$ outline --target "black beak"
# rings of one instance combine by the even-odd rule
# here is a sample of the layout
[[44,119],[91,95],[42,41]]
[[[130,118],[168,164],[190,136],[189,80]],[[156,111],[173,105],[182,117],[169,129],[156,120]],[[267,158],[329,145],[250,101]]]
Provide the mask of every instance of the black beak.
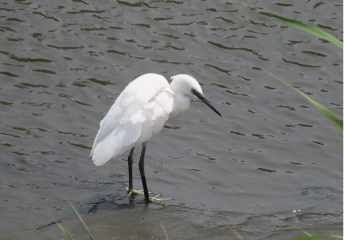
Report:
[[216,113],[220,116],[222,117],[222,116],[216,108],[207,100],[203,94],[193,89],[192,88],[192,93],[195,95],[203,102],[209,107]]

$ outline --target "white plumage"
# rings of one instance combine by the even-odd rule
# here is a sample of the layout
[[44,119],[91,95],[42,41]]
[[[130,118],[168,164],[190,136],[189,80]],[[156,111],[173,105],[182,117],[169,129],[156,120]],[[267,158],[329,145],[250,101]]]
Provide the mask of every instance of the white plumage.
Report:
[[123,153],[136,145],[147,141],[154,135],[162,130],[165,122],[167,121],[172,110],[173,102],[173,91],[171,90],[167,81],[163,76],[156,74],[146,74],[139,77],[133,81],[124,89],[100,124],[100,128],[95,139],[91,155],[93,161],[96,166],[102,165],[111,159]]
[[[160,132],[168,119],[179,117],[189,109],[190,103],[190,98],[195,98],[197,97],[214,110],[217,114],[221,115],[210,103],[203,95],[202,90],[198,82],[192,76],[181,74],[171,77],[172,81],[170,85],[164,77],[158,74],[148,73],[137,78],[128,84],[116,100],[105,117],[100,123],[100,128],[96,136],[90,156],[96,166],[101,166],[111,159],[131,149],[133,150],[135,146],[142,143],[145,149],[147,141],[154,135]],[[146,201],[148,201],[148,190],[145,194]],[[143,150],[142,163],[143,166],[144,151]]]

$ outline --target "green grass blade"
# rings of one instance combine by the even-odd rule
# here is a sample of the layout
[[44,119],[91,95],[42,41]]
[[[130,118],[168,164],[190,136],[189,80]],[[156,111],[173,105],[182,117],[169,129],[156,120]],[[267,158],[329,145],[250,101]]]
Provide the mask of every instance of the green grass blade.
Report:
[[168,235],[163,225],[161,224],[160,224],[165,234],[166,240],[169,240]]
[[69,239],[74,240],[68,232],[54,219],[50,214],[49,212],[49,214],[55,222],[60,228],[69,238]]
[[309,236],[313,236],[311,234],[300,228],[297,228],[298,230],[304,233]]
[[263,71],[265,71],[283,83],[290,87],[296,91],[304,97],[311,103],[327,118],[334,123],[343,133],[343,120],[339,118],[328,109],[316,101],[312,99],[300,91],[289,84],[283,80],[279,78],[271,73],[265,70]]
[[307,237],[304,237],[292,239],[289,240],[296,240],[311,239],[326,237],[331,237],[340,238],[342,239],[343,237],[342,236],[332,235],[316,235],[312,236],[311,234],[300,228],[295,228],[307,235]]
[[340,238],[343,239],[343,238],[342,236],[332,235],[313,235],[315,236],[300,237],[302,238],[289,239],[292,240],[302,240],[313,239],[317,238],[330,237]]
[[343,145],[343,141],[342,140],[335,130],[334,129],[333,127],[333,129],[338,138],[342,145]]
[[231,226],[230,228],[237,236],[240,240],[244,240],[243,239]]
[[343,49],[343,42],[342,42],[326,32],[318,28],[308,25],[292,19],[285,17],[269,12],[257,8],[240,2],[234,1],[236,2],[253,9],[261,11],[268,15],[281,20],[294,26],[305,31],[324,39],[325,39],[330,42]]
[[75,208],[65,195],[64,195],[67,200],[72,207],[73,209],[77,215],[79,219],[82,223],[87,231],[89,236],[91,240],[95,240],[94,239],[90,232],[88,228],[79,214]]

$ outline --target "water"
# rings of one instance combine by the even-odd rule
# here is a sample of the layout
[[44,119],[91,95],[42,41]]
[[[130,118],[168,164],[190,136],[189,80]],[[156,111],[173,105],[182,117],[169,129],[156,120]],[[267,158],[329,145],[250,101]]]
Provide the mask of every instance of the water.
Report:
[[[342,116],[342,52],[334,45],[273,18],[265,16],[243,6],[224,1],[70,1],[3,1],[0,6],[0,72],[1,76],[0,95],[1,122],[0,133],[1,233],[9,239],[28,238],[56,239],[64,236],[56,225],[47,225],[53,221],[49,213],[70,229],[75,238],[86,233],[63,195],[71,200],[81,214],[90,213],[83,216],[97,239],[114,238],[124,239],[165,238],[158,221],[164,225],[170,238],[224,239],[235,235],[228,226],[236,229],[242,236],[267,238],[270,234],[281,234],[286,237],[294,236],[289,229],[296,226],[315,232],[341,234],[342,218],[342,146],[335,132],[341,135],[324,116],[300,95],[267,74],[266,70],[282,78],[331,110],[338,116]],[[87,159],[100,122],[118,95],[133,78],[148,72],[154,72],[169,77],[178,73],[190,73],[201,83],[205,94],[224,117],[219,117],[200,102],[192,102],[189,112],[178,119],[166,123],[164,130],[149,142],[145,161],[148,186],[152,193],[174,198],[164,207],[150,205],[146,208],[139,202],[131,206],[125,198],[125,187],[128,183],[126,154],[109,162],[104,167],[96,167]],[[289,1],[247,1],[252,5],[317,27],[342,40],[342,2]],[[136,163],[134,173],[134,189],[142,189]],[[134,159],[138,161],[139,153],[137,149]]]

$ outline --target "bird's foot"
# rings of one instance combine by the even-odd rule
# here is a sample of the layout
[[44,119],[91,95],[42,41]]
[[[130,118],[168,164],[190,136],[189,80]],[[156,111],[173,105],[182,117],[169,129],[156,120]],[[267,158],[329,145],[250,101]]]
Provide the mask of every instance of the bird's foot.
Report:
[[126,185],[127,194],[128,192],[127,198],[131,198],[129,197],[139,195],[141,194],[144,194],[144,191],[142,190],[136,190],[132,189],[130,190]]
[[[159,198],[160,194],[157,195],[153,197],[149,197],[149,202],[154,203],[160,204],[160,205],[164,206],[164,203],[160,202],[161,201],[165,201],[172,200],[172,198]],[[127,186],[126,189],[128,193],[127,198],[135,198],[137,195],[144,194],[144,190],[136,190],[132,189],[130,190]],[[141,199],[144,201],[145,201],[145,199]],[[151,194],[151,192],[148,193]]]
[[172,198],[159,198],[160,194],[156,195],[155,197],[151,197],[149,198],[149,202],[160,204],[160,205],[164,206],[165,204],[159,201],[165,201],[172,200]]

